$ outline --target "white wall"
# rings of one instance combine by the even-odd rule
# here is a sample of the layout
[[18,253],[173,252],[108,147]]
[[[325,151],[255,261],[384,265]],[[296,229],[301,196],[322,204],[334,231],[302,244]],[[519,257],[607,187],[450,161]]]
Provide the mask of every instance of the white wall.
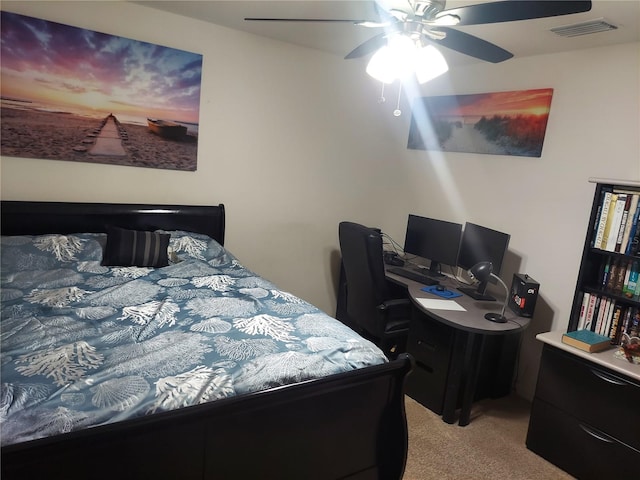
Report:
[[532,338],[540,331],[566,328],[593,191],[588,176],[640,179],[638,104],[640,88],[638,44],[511,60],[499,65],[477,64],[456,70],[424,87],[417,95],[459,94],[537,88],[555,88],[542,158],[424,152],[405,149],[410,119],[408,101],[403,101],[403,117],[393,117],[395,90],[387,90],[388,103],[378,105],[379,87],[364,74],[364,63],[291,46],[128,3],[112,2],[3,2],[1,9],[204,54],[198,165],[196,173],[9,157],[0,159],[2,199],[116,202],[225,203],[228,214],[226,246],[252,269],[330,313],[334,312],[338,221],[347,219],[381,227],[402,244],[407,213],[483,224],[512,234],[509,261],[502,273],[508,284],[513,272],[526,272],[541,283],[541,296],[532,325],[523,342],[517,386],[518,394],[531,399],[541,346]]

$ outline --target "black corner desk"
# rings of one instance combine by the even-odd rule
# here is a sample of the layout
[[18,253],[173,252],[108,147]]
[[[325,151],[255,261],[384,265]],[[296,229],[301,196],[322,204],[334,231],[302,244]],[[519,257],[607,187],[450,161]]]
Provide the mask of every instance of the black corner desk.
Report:
[[[406,291],[414,306],[408,335],[407,350],[416,360],[416,366],[407,378],[407,394],[436,413],[441,414],[444,422],[455,423],[456,409],[460,408],[458,423],[461,427],[469,424],[472,404],[475,400],[488,397],[497,398],[510,394],[522,333],[529,326],[530,318],[519,317],[508,309],[504,312],[508,323],[496,323],[485,319],[483,314],[493,311],[501,311],[505,297],[498,297],[497,301],[478,301],[466,295],[450,299],[465,310],[460,311],[427,307],[420,299],[446,299],[422,290],[426,285],[386,271],[387,280]],[[449,277],[442,277],[439,284],[456,293],[457,282]]]

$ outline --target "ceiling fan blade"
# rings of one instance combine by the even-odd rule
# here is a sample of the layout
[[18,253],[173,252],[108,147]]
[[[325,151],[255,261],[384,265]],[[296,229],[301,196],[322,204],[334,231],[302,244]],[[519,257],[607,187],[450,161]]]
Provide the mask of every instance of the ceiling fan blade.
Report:
[[349,23],[366,27],[379,28],[386,27],[390,24],[395,23],[399,20],[394,14],[381,9],[377,3],[374,3],[374,7],[377,18],[371,19],[354,19],[300,18],[254,17],[244,17],[245,22],[246,21],[279,22],[304,22],[311,23],[315,22],[322,23]]
[[357,47],[344,57],[347,59],[352,59],[362,57],[366,55],[375,51],[386,44],[386,39],[387,33],[383,32],[369,39]]
[[430,40],[434,43],[476,58],[493,63],[499,63],[513,57],[513,54],[496,45],[469,34],[446,27],[438,27],[435,31],[441,31],[446,33],[446,37],[439,40]]
[[521,0],[506,0],[501,1],[471,5],[445,10],[436,15],[436,19],[441,16],[454,15],[460,18],[458,25],[472,25],[505,22],[541,18],[565,15],[586,12],[591,10],[592,2],[575,0],[562,1],[550,0],[535,1]]
[[244,20],[247,21],[255,21],[278,22],[327,22],[325,23],[333,22],[337,22],[357,24],[366,22],[366,20],[344,19],[323,19],[301,18],[272,18],[250,17],[245,17]]

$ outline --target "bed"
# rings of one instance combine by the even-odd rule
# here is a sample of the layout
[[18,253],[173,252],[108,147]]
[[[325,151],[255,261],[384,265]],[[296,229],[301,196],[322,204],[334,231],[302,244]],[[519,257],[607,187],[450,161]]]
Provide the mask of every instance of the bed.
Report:
[[1,201],[2,264],[2,394],[0,404],[3,479],[58,478],[243,479],[247,478],[310,479],[402,479],[408,449],[403,387],[412,362],[406,354],[388,362],[379,349],[318,309],[253,273],[224,247],[225,206],[194,206]]

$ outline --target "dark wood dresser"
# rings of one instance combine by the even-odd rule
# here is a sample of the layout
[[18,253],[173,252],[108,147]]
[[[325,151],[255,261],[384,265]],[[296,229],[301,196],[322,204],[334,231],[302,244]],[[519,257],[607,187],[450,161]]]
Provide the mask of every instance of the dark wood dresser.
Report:
[[614,356],[615,348],[598,353],[588,353],[562,343],[562,332],[557,331],[540,334],[536,338],[544,343],[536,391],[532,408],[526,444],[529,449],[579,479],[610,479],[623,480],[640,478],[640,366]]

